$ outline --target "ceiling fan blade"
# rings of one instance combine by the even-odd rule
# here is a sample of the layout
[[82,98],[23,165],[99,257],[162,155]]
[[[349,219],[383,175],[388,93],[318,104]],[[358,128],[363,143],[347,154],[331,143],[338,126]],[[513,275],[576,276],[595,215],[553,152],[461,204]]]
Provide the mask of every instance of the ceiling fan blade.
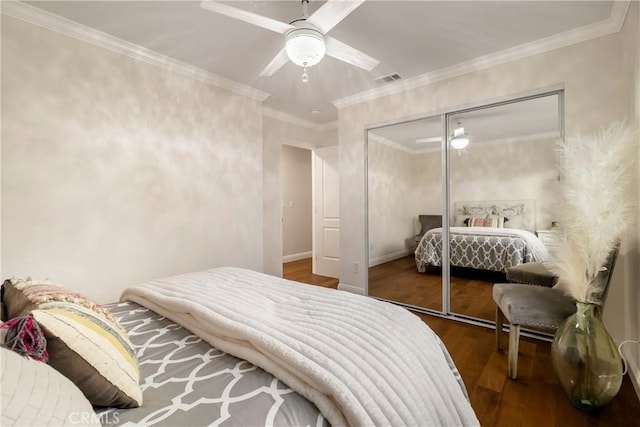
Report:
[[366,0],[329,0],[307,19],[307,21],[320,29],[323,34],[325,34],[329,31]]
[[271,76],[289,61],[289,59],[284,48],[279,51],[279,52],[263,70],[260,74],[260,76]]
[[342,61],[371,72],[380,62],[356,49],[349,46],[331,37],[325,37],[326,45],[326,54]]
[[284,35],[287,31],[296,28],[291,25],[266,17],[259,15],[240,9],[236,8],[211,0],[204,0],[199,4],[202,8],[230,17],[242,21],[270,30]]

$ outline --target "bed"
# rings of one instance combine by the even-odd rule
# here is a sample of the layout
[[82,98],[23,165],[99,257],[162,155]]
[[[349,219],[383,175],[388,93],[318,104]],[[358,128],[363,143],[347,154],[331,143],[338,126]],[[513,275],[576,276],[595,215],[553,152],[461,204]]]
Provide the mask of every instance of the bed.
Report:
[[[505,272],[508,267],[531,262],[543,262],[548,260],[548,252],[541,240],[535,234],[535,200],[515,200],[513,201],[464,201],[455,203],[454,216],[450,232],[450,266],[498,272]],[[442,267],[442,228],[435,228],[426,232],[419,242],[415,252],[416,269],[424,274],[430,266]]]
[[[112,340],[116,345],[128,341],[137,361],[139,378],[134,384],[142,392],[136,404],[118,408],[94,404],[95,418],[104,425],[335,425],[479,425],[458,372],[442,342],[418,317],[395,305],[350,293],[306,285],[243,269],[226,267],[161,279],[129,288],[123,293],[121,302],[108,305],[108,315],[121,325],[127,336]],[[29,309],[46,334],[51,333],[42,312],[64,311],[66,305],[78,303],[75,296],[73,302],[45,303]],[[15,393],[6,383],[3,369],[3,392]],[[13,425],[6,420],[3,400],[3,425]],[[31,415],[34,403],[30,401],[26,413]],[[107,342],[99,353],[110,353]],[[65,424],[78,425],[77,418]],[[115,358],[127,351],[114,352]]]

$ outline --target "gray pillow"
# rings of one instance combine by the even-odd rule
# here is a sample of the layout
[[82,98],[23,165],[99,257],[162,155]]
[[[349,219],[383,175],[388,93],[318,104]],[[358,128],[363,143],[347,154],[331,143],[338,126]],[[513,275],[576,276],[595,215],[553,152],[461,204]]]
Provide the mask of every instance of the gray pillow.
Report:
[[420,235],[424,235],[430,229],[442,227],[442,217],[439,215],[420,215],[418,216],[421,227]]

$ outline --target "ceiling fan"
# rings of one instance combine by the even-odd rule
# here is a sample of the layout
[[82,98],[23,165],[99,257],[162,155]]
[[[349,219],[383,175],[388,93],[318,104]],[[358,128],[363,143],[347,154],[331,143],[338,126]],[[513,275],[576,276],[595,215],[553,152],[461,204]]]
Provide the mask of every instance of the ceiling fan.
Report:
[[211,0],[203,0],[200,4],[202,8],[285,35],[285,45],[261,72],[259,76],[271,76],[290,60],[297,65],[304,68],[302,79],[305,83],[308,79],[306,68],[318,64],[325,54],[365,70],[370,71],[378,65],[379,61],[333,38],[325,35],[335,26],[366,0],[329,0],[309,17],[307,10],[309,0],[302,0],[302,17],[293,21],[289,24]]

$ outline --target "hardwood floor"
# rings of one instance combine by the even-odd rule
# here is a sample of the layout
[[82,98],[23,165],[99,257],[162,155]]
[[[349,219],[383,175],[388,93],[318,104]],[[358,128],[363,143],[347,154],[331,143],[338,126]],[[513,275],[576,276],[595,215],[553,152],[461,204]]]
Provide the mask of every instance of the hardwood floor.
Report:
[[435,270],[421,275],[416,270],[414,257],[405,257],[394,261],[378,265],[369,269],[369,295],[418,307],[423,307],[438,310],[442,310],[442,282],[439,271]]
[[283,264],[283,277],[287,279],[301,282],[336,289],[338,284],[338,279],[312,274],[312,269],[311,258],[301,260]]
[[[416,272],[415,258],[411,255],[370,268],[369,273],[369,295],[414,306],[442,310],[442,283],[440,270],[436,268],[425,273]],[[493,321],[495,309],[492,296],[492,284],[505,281],[504,275],[499,273],[482,272],[460,268],[454,268],[451,272],[451,286],[450,290],[451,312]]]
[[[518,366],[518,380],[507,379],[507,351],[499,352],[495,350],[494,330],[438,317],[415,313],[437,333],[446,345],[463,378],[470,397],[471,403],[482,426],[527,427],[569,427],[640,426],[640,402],[627,375],[624,379],[621,391],[612,402],[597,412],[588,414],[579,411],[571,406],[557,380],[551,364],[549,343],[521,337]],[[311,260],[303,260],[284,264],[284,277],[302,282],[333,288],[337,287],[338,280],[311,274]],[[509,341],[505,335],[505,345]]]
[[494,283],[507,282],[504,273],[481,271],[454,267],[451,270],[451,285],[450,290],[451,312],[488,320],[495,321],[495,305],[493,300],[492,291]]

